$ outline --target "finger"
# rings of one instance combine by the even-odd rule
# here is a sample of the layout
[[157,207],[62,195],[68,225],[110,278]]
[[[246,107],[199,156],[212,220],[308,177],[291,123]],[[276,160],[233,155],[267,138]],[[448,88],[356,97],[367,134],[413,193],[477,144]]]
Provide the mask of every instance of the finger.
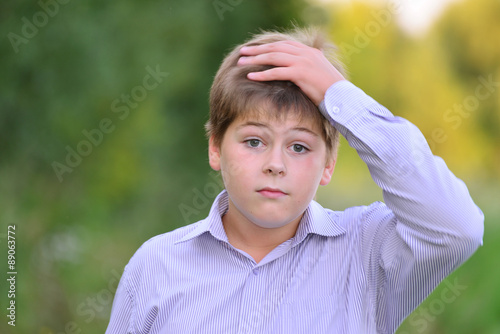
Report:
[[243,55],[252,56],[262,54],[275,52],[279,52],[293,54],[298,54],[300,51],[298,47],[294,45],[287,41],[278,42],[259,45],[253,46],[245,46],[240,49],[240,54]]
[[286,53],[273,52],[271,53],[260,54],[255,56],[244,56],[240,57],[237,63],[239,65],[269,65],[283,67],[291,66],[298,61],[297,57]]
[[252,72],[248,73],[247,78],[251,80],[258,81],[282,81],[280,80],[287,81],[294,81],[291,75],[291,71],[286,67],[277,67],[263,71],[257,72]]
[[274,52],[280,52],[294,54],[298,54],[305,45],[294,41],[281,41],[259,45],[251,46],[243,46],[240,50],[240,54],[250,56],[267,53]]

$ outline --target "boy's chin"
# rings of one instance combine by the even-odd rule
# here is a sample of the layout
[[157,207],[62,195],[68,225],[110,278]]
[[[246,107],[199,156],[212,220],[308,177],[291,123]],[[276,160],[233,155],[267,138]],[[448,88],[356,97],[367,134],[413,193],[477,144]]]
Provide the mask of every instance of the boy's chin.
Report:
[[277,220],[261,220],[255,219],[251,221],[256,225],[262,228],[267,229],[276,229],[280,228],[285,227],[293,223],[295,220],[291,219]]

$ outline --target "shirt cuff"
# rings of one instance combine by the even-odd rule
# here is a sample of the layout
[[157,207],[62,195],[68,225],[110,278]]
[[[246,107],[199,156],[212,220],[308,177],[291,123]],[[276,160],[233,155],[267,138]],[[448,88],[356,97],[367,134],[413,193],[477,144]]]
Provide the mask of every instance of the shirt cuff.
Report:
[[352,118],[369,109],[371,113],[377,114],[381,116],[393,116],[388,110],[381,106],[376,101],[350,82],[346,80],[341,80],[331,85],[326,91],[324,100],[320,103],[319,108],[320,112],[334,125],[337,123],[343,125],[347,125]]

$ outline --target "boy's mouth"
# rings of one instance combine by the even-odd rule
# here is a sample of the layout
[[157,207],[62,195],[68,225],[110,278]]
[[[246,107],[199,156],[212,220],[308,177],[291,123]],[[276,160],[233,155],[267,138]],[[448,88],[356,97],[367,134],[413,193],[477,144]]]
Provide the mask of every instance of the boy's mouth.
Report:
[[260,194],[265,197],[270,198],[277,198],[282,197],[287,195],[287,193],[281,190],[282,189],[266,187],[256,191]]

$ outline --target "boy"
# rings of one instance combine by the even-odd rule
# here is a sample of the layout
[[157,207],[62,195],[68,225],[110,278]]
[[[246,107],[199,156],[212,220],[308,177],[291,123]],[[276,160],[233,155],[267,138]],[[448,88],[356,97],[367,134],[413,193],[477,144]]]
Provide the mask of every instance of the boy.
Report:
[[[215,200],[208,217],[201,221],[151,239],[140,248],[127,265],[116,294],[107,333],[393,333],[406,316],[452,271],[467,259],[482,242],[484,216],[470,198],[466,186],[452,174],[441,159],[433,156],[419,130],[406,120],[396,117],[344,78],[337,63],[325,57],[327,46],[315,32],[297,29],[288,33],[263,33],[235,49],[224,60],[214,80],[210,100],[210,118],[206,126],[209,139],[209,164],[215,170],[221,171],[225,189]],[[313,200],[318,186],[329,184],[335,165],[340,132],[368,166],[373,179],[383,190],[385,204],[378,202],[366,207],[356,207],[340,212],[325,209]]]

